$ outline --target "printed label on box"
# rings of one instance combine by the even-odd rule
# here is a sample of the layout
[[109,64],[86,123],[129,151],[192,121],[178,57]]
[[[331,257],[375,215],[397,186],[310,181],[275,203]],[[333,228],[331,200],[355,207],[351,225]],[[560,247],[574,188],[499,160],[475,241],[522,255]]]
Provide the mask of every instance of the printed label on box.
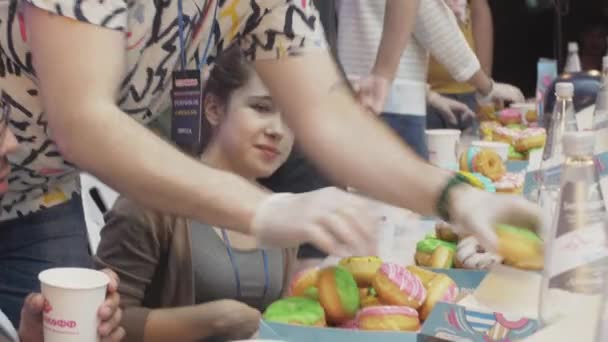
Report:
[[459,305],[443,303],[438,303],[422,328],[421,334],[439,338],[450,341],[493,342],[506,342],[519,340],[529,336],[536,332],[539,328],[539,324],[537,321],[525,318],[515,317],[509,317],[503,314],[477,311],[468,309]]

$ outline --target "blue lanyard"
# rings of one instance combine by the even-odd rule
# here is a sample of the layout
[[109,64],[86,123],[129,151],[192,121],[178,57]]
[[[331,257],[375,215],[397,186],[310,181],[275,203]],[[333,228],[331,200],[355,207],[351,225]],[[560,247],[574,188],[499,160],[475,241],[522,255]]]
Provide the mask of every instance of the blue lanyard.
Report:
[[[225,230],[222,228],[222,234],[232,266],[236,283],[237,299],[242,299],[242,293],[241,286],[240,275],[237,263],[231,245],[230,241]],[[269,287],[269,276],[268,257],[266,251],[262,249],[261,251],[263,259],[265,281],[264,286],[262,298],[266,297]]]
[[[183,14],[183,0],[178,0],[178,29],[180,49],[181,69],[184,70],[186,69],[187,62],[185,42],[184,23]],[[219,0],[216,0],[211,26],[209,34],[205,48],[198,65],[198,70],[201,70],[203,65],[204,64],[209,50],[218,9],[219,5]]]

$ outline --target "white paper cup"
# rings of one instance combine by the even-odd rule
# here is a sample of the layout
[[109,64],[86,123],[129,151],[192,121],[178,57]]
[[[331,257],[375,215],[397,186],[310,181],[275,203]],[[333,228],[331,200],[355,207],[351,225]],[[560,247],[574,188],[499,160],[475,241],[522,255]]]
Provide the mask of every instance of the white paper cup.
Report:
[[508,160],[509,144],[501,142],[485,141],[475,141],[471,143],[471,146],[473,146],[485,149],[490,149],[496,152],[504,162]]
[[460,130],[450,129],[434,129],[430,130],[426,130],[426,136],[429,155],[429,161],[433,164],[444,169],[457,170],[458,168],[457,153],[459,139],[461,134]]
[[109,279],[107,275],[102,272],[90,269],[80,268],[53,268],[41,272],[38,277],[41,283],[41,289],[46,301],[43,312],[44,342],[94,342],[99,341],[97,330],[99,324],[98,311],[104,300]]

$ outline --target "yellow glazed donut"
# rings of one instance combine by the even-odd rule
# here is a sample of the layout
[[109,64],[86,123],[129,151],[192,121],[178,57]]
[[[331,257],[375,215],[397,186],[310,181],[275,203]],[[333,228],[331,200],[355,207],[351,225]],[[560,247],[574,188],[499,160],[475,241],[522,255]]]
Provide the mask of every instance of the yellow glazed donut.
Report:
[[424,287],[427,288],[430,282],[438,273],[429,270],[418,266],[412,265],[406,267],[407,270],[419,278],[423,284]]
[[544,256],[543,241],[534,233],[527,229],[502,224],[496,227],[496,232],[498,236],[498,252],[504,259],[504,264],[512,266],[517,268],[529,270],[541,270],[544,266]]
[[427,293],[427,299],[419,311],[421,320],[426,320],[437,302],[442,302],[453,303],[456,299],[459,293],[458,285],[448,276],[444,274],[438,274],[426,285]]
[[546,132],[544,128],[528,128],[522,131],[516,140],[514,146],[516,151],[521,152],[525,152],[536,148],[540,148],[544,146],[546,142]]
[[420,323],[417,311],[411,308],[402,306],[375,306],[362,309],[357,315],[357,325],[359,329],[364,330],[387,331],[418,331],[420,327]]
[[353,276],[359,287],[367,287],[371,286],[374,277],[376,273],[382,264],[382,260],[380,258],[373,256],[369,256],[367,257],[351,257],[340,260],[339,265],[347,269]]
[[500,156],[494,151],[490,149],[484,149],[473,146],[463,153],[460,158],[460,167],[461,171],[476,173],[479,173],[493,181],[500,179],[506,172],[506,168]]
[[453,259],[456,248],[456,244],[440,240],[433,237],[426,237],[426,238],[418,242],[416,247],[415,260],[417,265],[435,268],[451,268],[453,264]]

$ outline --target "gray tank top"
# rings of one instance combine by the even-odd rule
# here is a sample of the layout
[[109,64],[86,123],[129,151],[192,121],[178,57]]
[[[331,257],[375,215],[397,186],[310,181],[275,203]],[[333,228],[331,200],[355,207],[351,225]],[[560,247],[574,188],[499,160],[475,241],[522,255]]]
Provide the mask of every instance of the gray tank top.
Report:
[[191,221],[191,243],[195,298],[197,304],[223,299],[233,299],[238,300],[262,311],[274,301],[280,298],[283,290],[284,270],[284,255],[282,249],[267,249],[266,253],[268,257],[268,289],[264,296],[265,281],[264,262],[261,250],[252,250],[242,251],[233,248],[233,254],[239,275],[241,287],[241,298],[237,298],[237,284],[235,272],[225,243],[209,225]]

